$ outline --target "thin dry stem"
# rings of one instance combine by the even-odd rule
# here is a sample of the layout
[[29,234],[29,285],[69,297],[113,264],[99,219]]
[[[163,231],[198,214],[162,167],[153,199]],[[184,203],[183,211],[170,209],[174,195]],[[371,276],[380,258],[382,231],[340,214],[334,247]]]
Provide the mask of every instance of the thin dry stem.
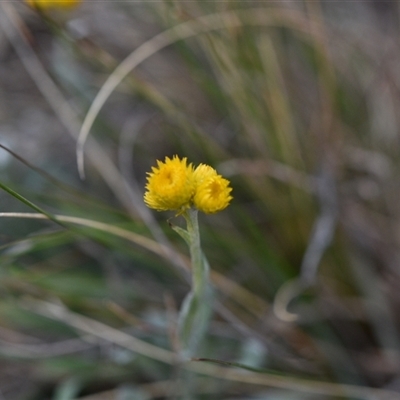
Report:
[[102,107],[118,85],[123,81],[128,74],[144,61],[161,50],[181,40],[186,39],[204,33],[219,29],[236,28],[246,25],[253,26],[283,26],[297,30],[303,34],[310,35],[311,33],[308,20],[299,12],[293,10],[289,10],[269,8],[252,8],[252,9],[221,12],[200,17],[196,19],[185,22],[164,31],[144,43],[136,49],[124,60],[117,67],[108,78],[93,101],[85,118],[79,134],[77,145],[77,155],[78,169],[81,176],[84,177],[84,146],[89,134],[91,128]]
[[[227,368],[200,362],[189,362],[181,365],[185,369],[203,375],[219,379],[244,383],[254,385],[259,385],[314,394],[342,397],[351,396],[364,399],[378,398],[383,399],[400,399],[400,393],[392,391],[353,385],[343,385],[334,383],[314,381],[281,376],[274,374],[240,372],[232,368]],[[62,306],[47,302],[30,299],[20,303],[22,307],[40,315],[53,319],[59,320],[76,329],[128,349],[144,356],[172,365],[176,364],[177,359],[174,353],[143,341],[123,332],[87,317],[72,312]]]
[[[165,257],[166,249],[164,246],[150,239],[130,231],[117,227],[113,225],[91,220],[82,218],[62,215],[55,215],[55,217],[58,221],[63,222],[70,223],[95,229],[110,233],[116,236],[123,238],[140,246],[162,257]],[[37,213],[11,213],[0,213],[0,217],[24,218],[33,219],[38,219],[49,220],[45,215]]]
[[[45,69],[29,43],[25,38],[19,27],[22,22],[18,19],[18,15],[15,11],[11,3],[0,2],[0,6],[2,10],[0,13],[0,22],[3,29],[10,42],[15,49],[22,63],[34,82],[53,111],[71,136],[75,139],[78,137],[80,122],[75,112],[55,83]],[[88,156],[93,164],[116,197],[131,215],[137,216],[138,212],[127,194],[128,190],[119,172],[111,160],[96,141],[91,140],[90,146],[88,150]]]
[[[119,227],[109,224],[73,216],[59,215],[53,216],[61,222],[65,222],[100,230],[125,239],[154,253],[161,257],[165,257],[166,247],[151,239]],[[234,299],[244,307],[248,309],[251,313],[259,315],[265,312],[268,308],[268,304],[260,298],[242,287],[235,282],[215,271],[211,271],[211,280],[224,294]],[[24,213],[4,212],[0,214],[0,218],[22,218],[48,220],[45,215],[37,213]],[[190,271],[190,263],[188,258],[179,253],[176,253],[181,259],[182,266],[188,271]]]

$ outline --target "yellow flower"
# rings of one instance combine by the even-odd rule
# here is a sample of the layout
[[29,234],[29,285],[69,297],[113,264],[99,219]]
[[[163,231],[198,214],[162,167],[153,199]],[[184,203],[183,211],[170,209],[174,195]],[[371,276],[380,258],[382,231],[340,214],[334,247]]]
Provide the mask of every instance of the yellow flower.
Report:
[[232,190],[229,186],[229,181],[220,175],[211,167],[201,163],[194,172],[194,176],[196,181],[196,191],[193,200],[195,207],[202,212],[209,214],[218,212],[226,208],[229,204],[233,197],[230,194]]
[[80,0],[25,0],[25,2],[29,5],[34,8],[46,9],[53,8],[72,8],[77,5],[82,1]]
[[202,183],[205,179],[216,176],[217,174],[216,170],[210,166],[206,164],[200,164],[194,171],[194,176],[196,183],[197,186]]
[[190,207],[195,190],[195,183],[192,164],[187,165],[187,158],[180,159],[177,155],[171,159],[166,156],[165,162],[157,161],[157,167],[152,167],[152,172],[148,173],[146,189],[147,190],[144,196],[144,200],[147,206],[159,211],[172,210],[183,210]]

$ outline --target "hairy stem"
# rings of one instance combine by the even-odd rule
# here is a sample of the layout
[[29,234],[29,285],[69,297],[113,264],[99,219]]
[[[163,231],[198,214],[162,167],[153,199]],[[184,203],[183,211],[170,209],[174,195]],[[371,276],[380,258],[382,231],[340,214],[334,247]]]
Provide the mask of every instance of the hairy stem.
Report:
[[200,241],[200,235],[198,221],[198,211],[195,209],[189,209],[184,215],[187,222],[187,229],[190,239],[189,245],[192,265],[192,288],[194,295],[200,299],[204,294],[208,280],[208,269],[203,257]]

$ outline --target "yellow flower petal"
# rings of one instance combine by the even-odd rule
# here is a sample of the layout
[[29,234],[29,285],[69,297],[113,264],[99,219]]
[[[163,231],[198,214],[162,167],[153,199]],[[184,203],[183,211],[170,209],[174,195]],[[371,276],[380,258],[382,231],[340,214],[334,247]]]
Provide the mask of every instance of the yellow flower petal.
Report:
[[202,183],[205,179],[216,176],[217,174],[216,170],[210,166],[205,164],[199,164],[199,166],[195,169],[194,173],[194,177],[196,181],[196,185],[198,185]]
[[230,194],[232,190],[229,186],[230,182],[219,175],[217,173],[213,168],[207,165],[201,164],[195,170],[194,174],[196,181],[196,191],[193,200],[195,207],[199,210],[207,214],[219,212],[228,206],[233,197]]
[[46,9],[53,8],[73,8],[73,7],[78,5],[81,1],[82,0],[25,0],[25,2],[29,5],[34,8]]
[[148,173],[146,189],[147,190],[144,196],[144,200],[147,206],[159,211],[172,210],[183,210],[190,207],[195,190],[195,182],[193,174],[193,168],[191,164],[187,165],[187,158],[180,159],[177,155],[171,159],[166,157],[165,162],[157,161],[157,167],[153,167],[151,173]]

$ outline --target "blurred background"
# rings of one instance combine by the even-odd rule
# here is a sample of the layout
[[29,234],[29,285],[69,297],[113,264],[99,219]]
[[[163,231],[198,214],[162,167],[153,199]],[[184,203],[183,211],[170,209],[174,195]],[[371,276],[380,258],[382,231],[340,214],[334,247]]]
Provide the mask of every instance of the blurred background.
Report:
[[[172,360],[176,347],[176,318],[182,300],[189,290],[190,266],[186,246],[168,224],[182,225],[181,217],[146,209],[142,199],[147,173],[158,159],[176,154],[196,164],[207,163],[232,182],[234,201],[220,214],[199,216],[203,249],[209,260],[215,294],[213,319],[198,357],[214,360],[192,362],[202,373],[193,375],[192,399],[400,399],[400,181],[400,95],[399,6],[397,2],[366,1],[346,2],[322,1],[114,1],[86,0],[73,7],[33,7],[18,1],[0,2],[0,166],[1,170],[0,281],[0,400],[84,399],[101,400],[182,399],[182,369]],[[94,125],[86,125],[88,138],[83,148],[85,179],[79,176],[76,151],[79,133],[88,111]],[[97,113],[92,104],[101,89],[106,95]],[[108,94],[104,88],[105,82],[112,82]]]

